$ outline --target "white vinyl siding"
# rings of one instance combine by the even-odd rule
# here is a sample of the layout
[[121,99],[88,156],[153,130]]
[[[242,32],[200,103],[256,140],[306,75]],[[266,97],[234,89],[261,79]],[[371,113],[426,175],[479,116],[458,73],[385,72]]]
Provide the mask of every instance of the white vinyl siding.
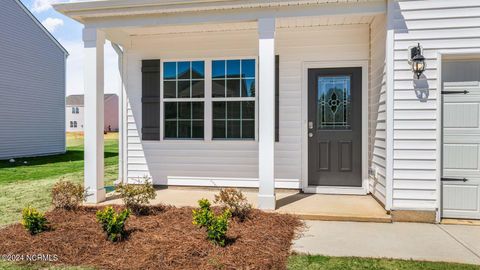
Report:
[[44,155],[65,152],[65,56],[64,52],[15,0],[1,0],[0,5],[0,142],[0,160],[15,157]]
[[[469,0],[405,1],[395,2],[394,29],[395,27],[394,44],[394,139],[393,209],[405,209],[434,210],[440,206],[438,192],[437,178],[440,168],[436,168],[438,154],[437,143],[437,99],[441,89],[437,89],[437,51],[444,49],[480,49],[480,3],[476,0]],[[413,83],[413,74],[407,61],[408,47],[416,45],[419,41],[423,47],[427,65],[425,73],[427,80],[429,92],[428,100],[422,102],[415,94]]]
[[[258,35],[256,30],[238,30],[240,31],[209,32],[140,37],[133,39],[131,48],[126,51],[127,70],[125,75],[127,79],[126,90],[129,103],[127,110],[128,119],[127,128],[127,167],[129,179],[146,175],[151,175],[155,184],[213,186],[218,185],[243,186],[254,187],[258,186],[258,141],[173,141],[141,142],[139,135],[141,125],[141,59],[220,59],[249,58],[258,54]],[[303,64],[307,61],[342,61],[369,60],[369,25],[363,25],[314,27],[277,29],[276,38],[276,52],[280,57],[280,141],[275,144],[275,168],[276,186],[284,188],[301,188],[302,170],[302,147],[302,136],[306,123],[302,123],[302,95],[303,69]]]
[[369,164],[370,172],[369,176],[370,192],[380,201],[386,205],[386,91],[386,30],[386,16],[377,16],[372,23],[370,29],[370,64],[369,109]]

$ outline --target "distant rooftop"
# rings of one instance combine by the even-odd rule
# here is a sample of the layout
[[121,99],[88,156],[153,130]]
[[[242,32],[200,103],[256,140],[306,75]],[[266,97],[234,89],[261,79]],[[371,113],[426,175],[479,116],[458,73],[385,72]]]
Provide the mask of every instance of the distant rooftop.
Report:
[[[69,106],[84,106],[84,95],[71,95],[66,97],[66,105]],[[115,94],[105,94],[104,97],[104,101],[106,101],[109,99],[118,96]]]

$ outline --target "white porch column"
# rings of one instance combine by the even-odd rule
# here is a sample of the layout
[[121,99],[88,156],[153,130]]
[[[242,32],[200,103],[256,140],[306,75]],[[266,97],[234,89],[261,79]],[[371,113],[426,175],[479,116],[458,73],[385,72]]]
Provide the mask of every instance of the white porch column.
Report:
[[85,93],[84,100],[85,109],[84,116],[84,139],[85,171],[84,183],[87,190],[87,203],[97,203],[105,200],[104,177],[104,139],[103,135],[104,129],[104,50],[105,38],[104,33],[96,29],[86,28],[83,30],[84,52],[85,59],[84,64],[84,89]]
[[261,209],[274,210],[276,202],[275,192],[274,169],[274,153],[275,131],[275,18],[263,18],[258,20],[259,46],[259,112],[259,184],[258,207]]

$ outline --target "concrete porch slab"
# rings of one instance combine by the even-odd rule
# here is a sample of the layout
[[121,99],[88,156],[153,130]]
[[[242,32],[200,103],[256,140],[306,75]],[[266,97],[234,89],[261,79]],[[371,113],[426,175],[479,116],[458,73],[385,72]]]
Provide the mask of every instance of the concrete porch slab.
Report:
[[[276,193],[277,201],[277,208],[274,212],[283,213],[294,214],[305,220],[351,221],[380,222],[386,223],[391,222],[391,218],[377,201],[370,196],[340,195],[306,194],[291,190],[281,190]],[[162,204],[171,205],[179,207],[197,207],[200,199],[205,198],[214,201],[214,195],[218,193],[218,189],[169,187],[169,188],[157,190],[157,195],[156,199],[151,201],[151,204]],[[258,198],[256,190],[242,190],[249,202],[256,208]],[[111,204],[121,204],[123,200],[113,197],[100,205]]]
[[302,219],[309,220],[340,221],[376,222],[391,223],[391,216],[387,214],[385,210],[375,199],[370,196],[348,195],[305,194],[301,193],[297,193],[286,197],[277,198],[277,212],[294,214],[299,215]]

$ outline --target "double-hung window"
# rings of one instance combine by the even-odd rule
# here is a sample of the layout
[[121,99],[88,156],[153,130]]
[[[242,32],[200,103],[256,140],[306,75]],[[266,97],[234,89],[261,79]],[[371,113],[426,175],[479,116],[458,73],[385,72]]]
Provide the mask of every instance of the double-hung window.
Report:
[[163,62],[163,97],[164,119],[164,139],[204,139],[204,121],[205,89],[205,61],[182,61],[180,62]]
[[212,61],[212,132],[213,139],[226,139],[255,140],[255,119],[256,71],[256,64],[254,59],[243,59],[241,60],[216,60]]
[[[204,61],[163,61],[162,95],[163,117],[163,139],[204,139],[206,128],[209,135],[208,140],[255,140],[256,132],[256,59],[216,59]],[[206,110],[209,115],[204,115]]]

